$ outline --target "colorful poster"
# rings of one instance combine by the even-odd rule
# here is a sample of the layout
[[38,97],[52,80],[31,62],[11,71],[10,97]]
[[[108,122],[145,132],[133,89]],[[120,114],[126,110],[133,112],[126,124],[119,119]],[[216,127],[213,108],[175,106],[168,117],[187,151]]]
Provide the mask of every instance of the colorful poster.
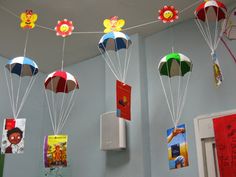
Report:
[[215,134],[215,138],[217,153],[219,170],[220,174],[220,177],[236,177],[236,126],[236,114],[232,115],[224,116],[222,117],[213,119],[214,130]]
[[127,120],[131,120],[131,86],[128,85],[117,80],[116,83],[116,95],[117,113],[117,117],[119,117],[123,118]]
[[24,143],[25,131],[25,127],[26,119],[21,119],[7,118],[9,119],[4,119],[3,132],[2,140],[2,144],[1,149],[2,153],[10,153],[14,154],[23,153],[24,151]]
[[57,167],[66,167],[67,165],[67,144],[68,136],[66,135],[47,135],[49,136],[45,136],[44,143],[44,163],[46,168]]
[[181,168],[188,166],[189,166],[188,155],[188,145],[186,139],[186,133],[185,124],[181,124],[183,125],[180,125],[175,128],[171,128],[167,130],[167,136],[168,150],[169,170]]

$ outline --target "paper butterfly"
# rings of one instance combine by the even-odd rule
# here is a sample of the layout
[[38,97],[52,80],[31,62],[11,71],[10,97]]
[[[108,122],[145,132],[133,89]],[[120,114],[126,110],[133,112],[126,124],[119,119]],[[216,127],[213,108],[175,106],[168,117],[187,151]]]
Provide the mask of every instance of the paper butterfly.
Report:
[[20,25],[22,27],[20,28],[24,28],[33,29],[35,26],[35,22],[36,22],[38,17],[37,14],[33,13],[33,11],[31,10],[26,10],[26,12],[22,13],[20,17],[22,21]]
[[122,28],[125,24],[125,20],[123,19],[119,19],[119,17],[118,16],[114,16],[109,19],[105,19],[103,22],[104,28],[105,26],[104,33],[114,32],[118,32],[122,30]]

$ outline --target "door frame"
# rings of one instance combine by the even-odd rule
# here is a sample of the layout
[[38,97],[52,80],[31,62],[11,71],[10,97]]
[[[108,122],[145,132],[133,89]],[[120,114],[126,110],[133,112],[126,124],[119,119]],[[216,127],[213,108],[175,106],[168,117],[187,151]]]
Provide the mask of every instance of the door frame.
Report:
[[[202,142],[203,136],[202,138],[199,130],[198,132],[199,128],[199,122],[202,120],[207,119],[205,120],[209,119],[209,121],[213,119],[214,118],[225,116],[229,115],[234,114],[236,113],[236,109],[234,109],[232,110],[225,111],[209,114],[201,115],[194,118],[194,122],[195,136],[196,145],[197,153],[198,169],[199,173],[199,177],[205,177],[204,166],[204,162],[203,151]],[[214,133],[213,132],[212,137],[210,134],[208,138],[214,138]],[[208,126],[212,126],[208,128],[213,128],[213,127],[213,124],[212,124]]]

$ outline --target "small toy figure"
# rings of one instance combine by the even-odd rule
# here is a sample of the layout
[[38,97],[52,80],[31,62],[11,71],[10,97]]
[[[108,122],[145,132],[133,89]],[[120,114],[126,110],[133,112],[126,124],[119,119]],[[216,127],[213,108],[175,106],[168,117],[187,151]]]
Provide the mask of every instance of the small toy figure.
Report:
[[104,33],[114,32],[118,32],[122,30],[122,28],[125,24],[125,20],[121,19],[120,20],[118,16],[114,16],[109,19],[105,19],[103,23],[105,28],[104,31]]
[[35,22],[36,22],[38,17],[37,14],[33,13],[33,11],[31,10],[26,10],[26,12],[22,13],[20,17],[22,21],[20,25],[22,29],[23,28],[32,29],[35,27]]

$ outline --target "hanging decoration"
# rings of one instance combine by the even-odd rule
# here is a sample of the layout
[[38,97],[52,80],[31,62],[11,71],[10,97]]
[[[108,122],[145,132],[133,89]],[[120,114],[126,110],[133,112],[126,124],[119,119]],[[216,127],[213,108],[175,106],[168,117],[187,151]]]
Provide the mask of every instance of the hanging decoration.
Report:
[[[167,103],[174,127],[177,127],[178,124],[182,115],[183,110],[185,103],[187,95],[188,88],[189,82],[191,76],[192,68],[192,63],[190,59],[184,55],[180,53],[170,53],[161,59],[158,66],[159,74],[162,86]],[[165,88],[168,87],[168,89]]]
[[179,18],[178,14],[178,10],[176,10],[174,6],[164,6],[161,10],[157,11],[159,12],[159,16],[158,18],[160,21],[161,19],[163,23],[171,23],[178,19]]
[[167,130],[167,135],[168,149],[169,170],[177,169],[189,166],[188,153],[188,146],[186,138],[186,131],[185,124],[181,124],[183,125],[178,125],[177,127],[171,128]]
[[116,83],[116,97],[117,113],[117,117],[121,117],[125,119],[130,121],[131,119],[131,86],[128,85],[121,82],[117,80]]
[[2,144],[1,149],[2,153],[15,154],[23,153],[24,151],[24,145],[25,129],[25,125],[26,119],[22,119],[6,118],[8,119],[4,119],[3,132],[2,140]]
[[77,80],[74,76],[67,72],[63,71],[55,71],[47,76],[44,83],[45,89],[46,100],[48,105],[51,122],[54,134],[54,135],[58,135],[60,133],[64,126],[68,118],[74,104],[75,94],[77,89],[79,89],[78,81]]
[[26,11],[22,13],[20,17],[21,21],[22,21],[20,25],[22,27],[20,28],[33,29],[35,26],[35,22],[37,21],[38,15],[32,12],[34,11],[31,10],[26,10]]
[[66,135],[48,135],[50,136],[46,136],[44,140],[44,164],[46,168],[59,167],[66,167],[67,165],[67,146],[68,136]]
[[74,29],[74,27],[72,21],[70,21],[66,19],[65,19],[61,21],[58,21],[58,23],[56,27],[55,26],[56,35],[59,36],[66,37],[71,35]]
[[118,32],[122,30],[122,28],[125,24],[125,20],[123,19],[119,19],[119,17],[118,16],[114,16],[109,19],[105,19],[103,22],[105,29],[104,28],[104,33],[114,32]]
[[220,86],[223,80],[223,77],[221,69],[216,52],[217,47],[224,31],[225,31],[226,20],[227,14],[227,10],[224,4],[219,1],[215,0],[209,0],[204,2],[197,7],[195,11],[196,20],[195,21],[206,42],[210,48],[211,49],[211,53],[213,64],[214,77],[216,85],[216,86]]
[[236,40],[236,6],[229,14],[227,18],[226,26],[225,29],[224,33],[227,38],[231,40]]
[[36,76],[38,72],[38,67],[36,63],[32,60],[26,57],[21,56],[23,57],[17,57],[11,60],[9,60],[5,67],[5,74],[8,91],[10,100],[10,102],[14,118],[17,119],[24,105],[34,83],[36,79]]
[[[99,42],[98,47],[99,50],[107,65],[110,69],[113,74],[116,78],[118,80],[117,83],[123,83],[120,85],[128,85],[124,87],[128,87],[131,93],[131,88],[129,85],[125,84],[129,65],[131,56],[131,47],[130,47],[132,43],[131,40],[128,35],[125,34],[121,32],[119,32],[123,26],[124,26],[125,22],[122,18],[120,21],[116,15],[109,20],[108,19],[104,20],[104,24],[105,28],[104,32],[108,32],[107,34],[103,35]],[[124,109],[120,107],[119,100],[117,100],[117,112],[117,116],[126,119],[130,120],[130,109],[130,105]],[[117,99],[118,99],[119,96],[124,94],[120,92],[120,88],[122,88],[117,86]],[[124,110],[127,111],[128,115],[124,116]]]

